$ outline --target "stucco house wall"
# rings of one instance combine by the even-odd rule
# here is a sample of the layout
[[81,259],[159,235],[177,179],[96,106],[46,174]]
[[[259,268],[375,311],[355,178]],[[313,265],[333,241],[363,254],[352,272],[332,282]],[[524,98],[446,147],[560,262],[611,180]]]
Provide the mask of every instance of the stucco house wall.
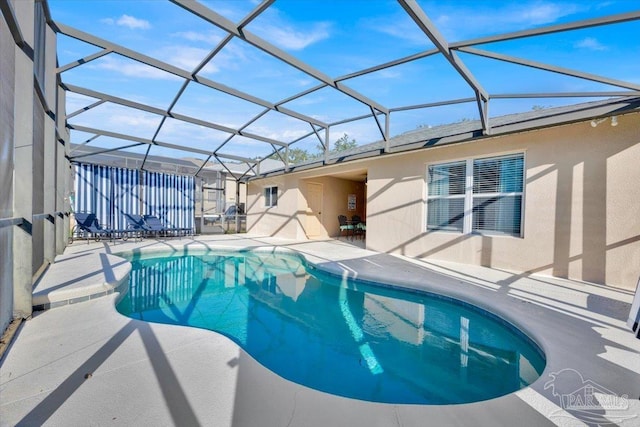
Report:
[[[364,184],[328,175],[328,170],[335,174],[355,169],[353,164],[334,166],[327,169],[314,169],[309,171],[277,176],[249,181],[247,185],[247,233],[295,239],[303,239],[307,238],[309,208],[307,199],[308,193],[308,183],[315,183],[322,184],[324,192],[322,218],[324,231],[319,237],[333,237],[338,236],[339,232],[337,215],[343,214],[349,217],[356,215],[366,218],[365,199],[366,190]],[[264,188],[270,186],[278,186],[278,205],[274,207],[265,207]],[[357,194],[356,211],[347,211],[347,200],[348,194]],[[358,166],[370,164],[372,162],[358,162]]]
[[[304,180],[314,176],[335,174],[352,169],[367,169],[367,248],[376,251],[394,253],[420,258],[430,258],[512,270],[525,274],[538,273],[634,289],[640,274],[640,112],[618,116],[618,125],[614,127],[607,122],[594,128],[587,121],[470,142],[403,153],[383,155],[377,158],[251,181],[248,187],[249,232],[291,238],[304,238]],[[431,164],[465,159],[495,156],[510,153],[524,153],[525,169],[524,211],[521,236],[467,234],[426,230],[427,166]],[[278,207],[265,209],[261,199],[262,188],[267,185],[278,185],[282,192]],[[326,185],[325,196],[331,198],[331,185]]]
[[[356,214],[365,220],[365,193],[364,184],[345,179],[329,176],[318,176],[301,180],[301,184],[300,188],[301,194],[305,201],[305,207],[307,206],[308,194],[308,183],[316,183],[322,185],[323,191],[322,224],[324,227],[321,237],[336,237],[340,235],[339,226],[338,215],[344,215],[349,219]],[[355,210],[348,210],[348,198],[351,194],[356,196],[356,201]],[[303,226],[308,235],[307,227]]]

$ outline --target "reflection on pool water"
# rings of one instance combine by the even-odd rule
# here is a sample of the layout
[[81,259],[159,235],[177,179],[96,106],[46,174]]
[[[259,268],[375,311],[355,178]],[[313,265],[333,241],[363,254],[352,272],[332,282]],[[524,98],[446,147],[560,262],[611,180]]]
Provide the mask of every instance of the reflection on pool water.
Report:
[[287,379],[312,388],[341,396],[377,402],[422,404],[447,404],[479,401],[507,394],[528,385],[539,377],[545,365],[544,357],[532,341],[502,320],[477,308],[446,298],[388,288],[340,278],[307,267],[301,257],[292,254],[255,252],[207,252],[200,255],[133,257],[129,291],[116,306],[126,316],[146,321],[199,327],[225,334],[267,368]]

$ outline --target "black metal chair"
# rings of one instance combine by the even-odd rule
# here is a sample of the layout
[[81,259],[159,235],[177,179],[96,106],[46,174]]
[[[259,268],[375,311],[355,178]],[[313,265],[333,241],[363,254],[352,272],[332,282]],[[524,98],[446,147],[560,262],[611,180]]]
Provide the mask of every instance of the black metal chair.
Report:
[[354,229],[353,224],[350,223],[345,215],[338,215],[339,227],[340,233],[339,237],[342,236],[342,232],[346,232],[346,235],[348,238],[351,232],[351,236],[353,235],[353,231]]
[[364,222],[362,221],[361,217],[357,215],[353,215],[351,221],[352,227],[353,225],[353,230],[352,234],[355,238],[355,236],[360,236],[364,238],[364,237],[366,230],[366,226]]

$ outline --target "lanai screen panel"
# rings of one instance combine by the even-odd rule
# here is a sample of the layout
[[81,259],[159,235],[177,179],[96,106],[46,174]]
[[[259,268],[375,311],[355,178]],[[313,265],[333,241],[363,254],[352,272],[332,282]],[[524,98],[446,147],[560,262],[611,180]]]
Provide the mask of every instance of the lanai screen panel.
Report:
[[[628,59],[636,57],[640,47],[638,39],[626,35],[640,33],[640,11],[634,2],[556,6],[532,1],[513,3],[490,1],[477,4],[405,0],[368,2],[267,0],[257,3],[253,1],[210,1],[128,2],[96,1],[81,3],[49,0],[50,8],[59,33],[59,72],[70,93],[82,93],[92,101],[86,110],[74,110],[70,123],[90,123],[85,130],[92,134],[122,138],[122,149],[130,149],[132,136],[149,145],[167,143],[185,148],[184,159],[198,153],[210,159],[255,164],[289,148],[302,156],[315,157],[311,135],[329,133],[329,146],[345,134],[356,139],[358,145],[379,144],[423,127],[474,120],[486,136],[492,133],[491,121],[497,116],[597,99],[634,97],[640,95],[640,63]],[[119,131],[106,129],[119,115],[112,104],[121,104],[144,112],[119,121]],[[208,137],[200,128],[215,129],[221,135]],[[174,121],[185,122],[188,126],[174,125]]]

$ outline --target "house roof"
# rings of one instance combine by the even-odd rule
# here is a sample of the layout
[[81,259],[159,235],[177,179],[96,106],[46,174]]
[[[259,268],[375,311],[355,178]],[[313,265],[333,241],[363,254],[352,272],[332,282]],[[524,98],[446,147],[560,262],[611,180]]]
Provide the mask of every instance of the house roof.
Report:
[[[358,159],[374,157],[386,153],[395,153],[484,139],[499,136],[583,121],[596,120],[640,111],[640,97],[625,99],[611,99],[545,109],[536,109],[528,112],[511,114],[493,118],[491,132],[485,133],[479,120],[466,120],[439,126],[422,128],[399,135],[386,141],[382,140],[343,151],[331,153],[327,160],[319,159],[314,159],[292,167],[286,171],[304,170],[325,165],[336,164]],[[285,172],[284,167],[260,175],[265,176]]]

